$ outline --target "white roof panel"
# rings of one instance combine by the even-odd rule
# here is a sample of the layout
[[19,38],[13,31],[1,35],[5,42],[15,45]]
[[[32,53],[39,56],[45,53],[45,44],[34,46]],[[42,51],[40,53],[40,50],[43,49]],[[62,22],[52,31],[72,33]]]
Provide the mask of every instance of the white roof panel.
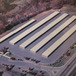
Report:
[[59,46],[72,35],[76,30],[76,25],[75,25],[61,37],[54,43],[44,52],[43,51],[42,56],[46,57],[46,58],[53,52],[54,52],[55,49]]
[[20,45],[21,49],[22,47],[23,49],[35,40],[47,31],[53,27],[59,22],[67,16],[68,14],[65,13],[63,14],[55,20],[45,27],[35,34],[27,40]]
[[72,22],[76,19],[76,16],[73,16],[65,22],[55,30],[47,36],[37,44],[32,48],[29,50],[34,53],[38,51],[38,50],[50,40],[54,37],[61,31],[66,27]]
[[30,28],[19,35],[10,41],[8,42],[11,43],[13,45],[24,37],[28,35],[30,33],[35,30],[46,22],[51,19],[58,14],[60,13],[56,11],[54,12],[39,22],[35,25]]

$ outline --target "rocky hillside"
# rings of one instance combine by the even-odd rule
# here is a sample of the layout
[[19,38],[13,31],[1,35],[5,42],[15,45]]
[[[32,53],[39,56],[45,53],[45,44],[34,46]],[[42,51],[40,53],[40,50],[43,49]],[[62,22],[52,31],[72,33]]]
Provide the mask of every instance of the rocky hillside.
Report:
[[[54,9],[59,9],[59,10],[64,7],[64,6],[69,5],[66,10],[69,11],[67,10],[71,11],[76,12],[76,8],[75,10],[73,10],[76,6],[76,0],[0,0],[0,31],[1,29],[0,34],[1,34],[6,31],[11,29],[13,27],[20,23],[24,22],[25,21],[38,14],[44,11]],[[68,7],[71,6],[71,8]]]

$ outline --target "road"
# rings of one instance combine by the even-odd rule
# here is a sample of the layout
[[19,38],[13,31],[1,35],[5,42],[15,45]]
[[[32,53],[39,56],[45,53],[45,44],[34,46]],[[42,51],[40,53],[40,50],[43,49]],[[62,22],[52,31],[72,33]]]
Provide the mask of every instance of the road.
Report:
[[30,68],[28,67],[34,68],[38,70],[42,70],[48,72],[49,75],[52,76],[53,76],[53,75],[52,71],[56,70],[54,71],[60,70],[60,68],[56,68],[42,65],[31,63],[27,61],[26,62],[24,61],[20,61],[16,60],[18,61],[14,60],[10,60],[7,56],[7,58],[3,56],[1,57],[0,58],[0,62],[8,65],[14,65],[18,67],[22,66],[20,67]]
[[[66,64],[64,66],[66,65],[66,67],[63,68],[65,70],[60,74],[60,76],[66,76],[66,74],[69,72],[70,69],[76,64],[76,57],[71,62],[69,62],[69,64]],[[65,68],[65,69],[64,68]]]
[[60,76],[66,76],[66,75],[69,71],[76,63],[76,57],[66,68],[61,74]]
[[75,67],[72,71],[69,76],[73,76],[71,75],[76,76],[76,65]]

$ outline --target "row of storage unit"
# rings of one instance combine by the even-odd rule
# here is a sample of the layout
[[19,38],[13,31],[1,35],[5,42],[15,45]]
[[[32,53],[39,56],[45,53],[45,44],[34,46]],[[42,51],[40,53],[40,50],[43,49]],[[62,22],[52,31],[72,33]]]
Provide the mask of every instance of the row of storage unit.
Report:
[[[54,20],[45,26],[45,27],[41,29],[33,35],[23,42],[19,44],[19,47],[23,49],[26,49],[27,47],[28,46],[32,43],[38,39],[47,32],[49,31],[47,30],[50,30],[63,20],[70,15],[66,14],[68,13],[64,13],[62,14]],[[63,23],[51,32],[45,37],[35,45],[31,48],[30,47],[30,52],[37,53],[39,50],[41,48],[51,40],[54,38],[62,31],[74,21],[76,20],[76,16],[70,16],[72,17],[68,17],[70,18],[68,19]],[[20,41],[25,37],[32,33],[32,32],[37,31],[35,30],[41,27],[45,24],[50,20],[51,20],[55,17],[60,14],[58,11],[56,11],[54,12],[40,21],[38,22],[28,29],[24,31],[9,41],[9,42],[12,46],[15,45],[16,45],[16,43]],[[71,36],[76,30],[76,25],[73,25],[71,29],[70,29],[57,40],[47,49],[42,53],[42,56],[46,58],[50,56],[57,48]],[[7,39],[13,35],[14,35],[23,29],[35,22],[37,21],[34,19],[32,19],[20,27],[8,34],[0,39],[0,43]]]

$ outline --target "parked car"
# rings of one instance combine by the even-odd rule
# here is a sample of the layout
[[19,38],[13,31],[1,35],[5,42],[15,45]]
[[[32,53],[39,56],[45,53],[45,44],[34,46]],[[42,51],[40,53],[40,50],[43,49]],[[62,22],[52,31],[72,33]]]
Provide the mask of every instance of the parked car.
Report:
[[30,57],[25,57],[26,60],[30,60]]
[[16,60],[17,59],[13,57],[9,58],[12,60]]

